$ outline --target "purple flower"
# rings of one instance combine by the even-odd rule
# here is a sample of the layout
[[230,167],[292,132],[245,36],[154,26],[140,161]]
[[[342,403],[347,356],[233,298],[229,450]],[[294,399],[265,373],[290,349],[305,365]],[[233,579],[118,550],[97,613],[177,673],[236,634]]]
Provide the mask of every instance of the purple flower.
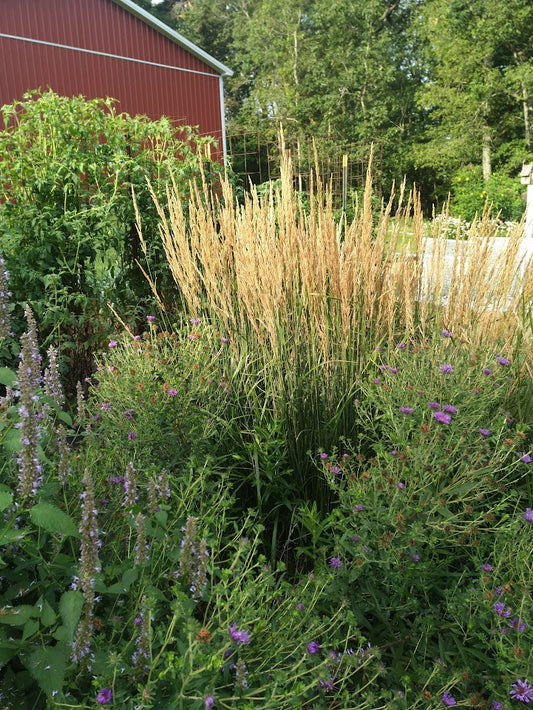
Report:
[[131,441],[136,439],[137,437],[136,433],[134,431],[130,431],[128,434],[128,439]]
[[113,696],[112,689],[108,688],[102,688],[99,692],[96,698],[96,702],[101,705],[106,705],[112,702]]
[[520,457],[520,461],[524,463],[531,463],[532,459],[531,455],[528,454],[524,454],[520,453],[519,455]]
[[492,702],[492,710],[504,710],[504,708],[503,704],[498,701],[494,700]]
[[414,410],[414,408],[410,407],[406,407],[402,406],[401,408],[400,406],[400,411],[405,414],[409,414],[413,412]]
[[116,348],[118,344],[116,340],[113,340],[108,343],[109,348]]
[[356,512],[360,512],[364,510],[364,506],[362,504],[358,504],[354,507],[354,511]]
[[532,523],[533,523],[533,509],[529,508],[526,508],[526,510],[524,514],[524,518],[527,522]]
[[340,568],[343,564],[340,558],[336,557],[331,557],[329,561],[329,565],[332,567],[336,568]]
[[444,373],[445,374],[450,374],[454,372],[454,369],[452,365],[448,364],[443,365],[439,367],[440,372]]
[[433,410],[439,410],[441,405],[439,403],[435,402],[428,402],[428,406]]
[[483,563],[482,568],[483,571],[486,572],[491,572],[493,571],[493,567],[488,563]]
[[303,611],[305,608],[304,604],[300,602],[297,604],[297,608],[299,611]]
[[341,470],[340,466],[331,466],[330,471],[332,472],[330,473],[338,474],[342,471]]
[[497,361],[500,365],[504,366],[508,366],[512,363],[507,358],[500,356],[498,356]]
[[229,342],[229,338],[225,337],[221,337],[221,342],[223,343],[227,343]]
[[492,370],[491,370],[488,368],[484,368],[483,370],[483,374],[487,375],[487,376],[492,374]]
[[213,695],[209,695],[205,697],[204,702],[204,707],[207,709],[213,708],[215,704],[214,696]]
[[457,414],[457,408],[452,405],[443,405],[442,408],[443,411],[450,414]]
[[398,368],[390,367],[389,368],[389,372],[392,374],[397,374],[398,372]]
[[249,644],[251,640],[251,635],[249,631],[243,630],[238,630],[236,623],[232,623],[229,628],[230,637],[234,641],[239,645],[245,645]]
[[524,632],[526,629],[526,625],[524,621],[520,618],[516,617],[514,617],[511,621],[512,628],[517,631],[520,632]]
[[447,338],[448,338],[452,337],[453,333],[445,329],[442,330],[442,335]]
[[485,428],[480,428],[478,431],[481,436],[486,437],[490,436],[490,430],[489,430]]
[[320,649],[320,645],[316,642],[315,641],[311,641],[307,646],[307,650],[310,655],[314,655],[318,653]]
[[155,321],[155,317],[151,315],[147,315],[146,318],[146,320],[150,323]]
[[441,697],[442,702],[446,707],[454,706],[456,705],[456,701],[454,697],[450,693],[446,691]]
[[178,393],[176,389],[174,388],[170,388],[167,390],[167,394],[171,397],[175,397]]
[[527,679],[523,680],[518,679],[511,687],[510,696],[512,699],[517,700],[525,704],[529,704],[533,699],[533,686],[530,685]]
[[397,346],[398,349],[404,349],[406,346],[406,344],[402,342],[401,344],[400,342]]
[[405,483],[401,481],[399,483],[398,481],[397,488],[401,490],[405,488]]
[[451,422],[451,416],[441,411],[436,411],[433,416],[437,422],[444,424],[450,424]]
[[323,460],[326,460],[328,458],[328,454],[324,452],[320,454],[320,458]]
[[493,609],[498,616],[500,617],[504,617],[506,618],[510,616],[511,610],[505,608],[505,604],[502,602],[497,602],[493,605]]

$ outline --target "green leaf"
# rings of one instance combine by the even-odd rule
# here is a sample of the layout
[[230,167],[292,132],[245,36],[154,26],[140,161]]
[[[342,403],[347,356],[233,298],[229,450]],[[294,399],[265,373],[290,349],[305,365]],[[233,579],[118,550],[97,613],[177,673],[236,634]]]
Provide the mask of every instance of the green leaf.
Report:
[[63,623],[63,627],[66,631],[67,641],[73,641],[83,608],[83,595],[80,591],[70,590],[63,593],[59,603],[59,610]]
[[0,624],[4,624],[14,626],[20,626],[25,624],[30,618],[35,616],[35,612],[33,606],[27,605],[21,605],[16,607],[5,607],[0,610]]
[[132,584],[137,580],[138,576],[138,568],[130,568],[123,573],[121,581],[114,584],[109,587],[107,591],[112,594],[119,594],[123,593],[128,592]]
[[29,619],[26,623],[23,628],[22,640],[26,640],[38,632],[40,626],[38,621],[34,619]]
[[20,429],[10,428],[3,437],[2,442],[3,446],[11,453],[18,453],[22,448]]
[[59,644],[55,646],[49,646],[35,649],[24,661],[28,670],[41,689],[48,695],[62,690],[68,658],[68,648],[64,644]]
[[30,518],[34,524],[53,534],[59,534],[63,536],[70,536],[79,537],[78,529],[76,525],[69,515],[52,504],[44,501],[42,501],[33,506],[30,512]]
[[12,502],[12,494],[8,492],[4,491],[0,491],[0,512],[5,510],[11,506]]
[[0,384],[4,385],[7,387],[12,387],[17,380],[17,373],[10,369],[5,367],[0,367]]

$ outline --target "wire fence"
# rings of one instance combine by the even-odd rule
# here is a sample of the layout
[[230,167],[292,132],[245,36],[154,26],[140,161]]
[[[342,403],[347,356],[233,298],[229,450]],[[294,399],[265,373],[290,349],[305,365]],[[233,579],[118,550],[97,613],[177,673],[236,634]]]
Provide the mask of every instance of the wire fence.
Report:
[[[378,195],[382,165],[382,151],[380,146],[365,144],[351,144],[328,139],[318,142],[306,137],[289,139],[284,137],[284,150],[291,155],[296,190],[308,191],[311,173],[318,173],[323,183],[330,185],[334,207],[344,207],[355,191],[360,191],[364,185],[372,154],[372,173],[374,180],[374,190]],[[281,147],[280,141],[267,138],[259,133],[255,133],[230,130],[227,135],[227,148],[233,170],[242,179],[245,186],[252,184],[257,185],[270,181],[275,181],[280,177]]]

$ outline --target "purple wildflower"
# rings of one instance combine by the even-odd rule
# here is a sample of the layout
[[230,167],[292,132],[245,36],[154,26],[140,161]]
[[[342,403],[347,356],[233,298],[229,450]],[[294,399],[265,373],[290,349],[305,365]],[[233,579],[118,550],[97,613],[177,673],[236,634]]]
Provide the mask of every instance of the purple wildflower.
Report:
[[245,630],[238,630],[236,623],[232,623],[229,628],[230,638],[239,645],[248,645],[251,640],[251,635],[249,631]]
[[398,489],[403,490],[405,487],[405,483],[401,481],[399,483],[398,481],[397,487]]
[[492,702],[492,710],[504,710],[504,708],[503,704],[498,701],[494,700]]
[[136,439],[137,437],[135,431],[129,431],[127,437],[128,435],[128,440],[132,441]]
[[102,705],[106,705],[112,702],[113,696],[112,689],[108,688],[102,688],[99,692],[96,698],[96,703]]
[[332,473],[337,474],[341,473],[341,469],[342,470],[340,466],[331,466],[330,471]]
[[364,506],[362,504],[358,504],[354,507],[354,511],[356,512],[360,512],[364,510]]
[[401,412],[405,414],[409,414],[413,412],[414,410],[414,408],[410,407],[401,406],[400,409]]
[[526,625],[524,621],[520,618],[518,617],[514,617],[511,621],[511,625],[513,629],[519,632],[524,632],[526,629]]
[[498,356],[497,361],[500,365],[504,366],[508,366],[511,365],[511,361],[504,357],[500,356]]
[[329,566],[336,568],[338,568],[342,567],[342,562],[340,558],[338,557],[331,557],[329,561]]
[[451,422],[451,416],[441,411],[436,411],[433,416],[437,422],[444,424],[450,424]]
[[116,340],[113,340],[109,342],[108,347],[112,349],[117,347],[118,344]]
[[171,397],[175,397],[178,393],[178,391],[174,388],[170,388],[167,390],[167,394]]
[[533,460],[530,454],[524,454],[520,453],[519,455],[520,457],[520,461],[524,463],[531,463],[532,459]]
[[406,344],[402,342],[397,345],[398,350],[399,349],[405,349],[406,345]]
[[428,406],[433,410],[439,410],[441,405],[439,403],[435,402],[428,402]]
[[441,373],[447,374],[451,374],[455,371],[454,370],[453,366],[449,364],[445,364],[441,366],[440,365],[439,369]]
[[533,523],[533,509],[529,508],[526,508],[526,510],[524,514],[524,518],[527,522],[532,523]]
[[441,410],[449,414],[457,414],[457,410],[458,411],[456,407],[452,405],[443,405]]
[[493,567],[488,563],[483,563],[482,568],[483,571],[486,572],[491,572],[493,571]]
[[155,316],[149,315],[147,315],[146,318],[147,322],[151,323],[155,321]]
[[223,343],[227,343],[229,342],[229,338],[225,337],[221,337],[221,342]]
[[392,374],[397,374],[398,372],[398,368],[390,367],[389,368],[389,372]]
[[518,679],[511,687],[510,696],[512,699],[517,700],[525,704],[529,704],[533,699],[533,688],[527,679],[522,680]]
[[326,460],[328,458],[328,454],[324,452],[320,454],[320,458],[323,460]]
[[485,428],[480,428],[478,431],[481,436],[486,437],[490,436],[490,430],[489,430]]
[[452,337],[453,333],[445,329],[442,330],[442,335],[447,338],[448,338]]
[[456,705],[456,701],[452,694],[447,691],[441,696],[441,700],[444,705],[448,707],[454,706]]
[[500,617],[504,617],[506,618],[510,616],[511,612],[511,610],[505,608],[505,604],[502,602],[497,602],[493,605],[493,609],[498,616]]
[[313,641],[311,641],[307,646],[307,650],[310,655],[314,655],[318,653],[320,650],[320,646],[317,642]]
[[492,374],[492,370],[491,370],[488,368],[484,368],[482,373],[488,376]]
[[214,707],[215,705],[215,700],[213,695],[209,695],[204,698],[204,707],[208,710]]

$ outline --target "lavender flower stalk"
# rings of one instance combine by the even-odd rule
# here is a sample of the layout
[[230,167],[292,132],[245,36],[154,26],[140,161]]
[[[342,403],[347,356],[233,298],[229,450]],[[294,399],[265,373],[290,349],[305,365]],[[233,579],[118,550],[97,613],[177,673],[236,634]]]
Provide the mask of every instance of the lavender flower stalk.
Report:
[[11,294],[8,289],[9,274],[5,267],[4,257],[0,256],[0,338],[7,338],[11,336],[9,306],[9,301]]
[[77,662],[90,653],[93,611],[95,600],[94,588],[96,575],[100,570],[98,556],[98,551],[101,546],[98,535],[97,513],[93,481],[90,472],[86,469],[82,480],[85,490],[80,495],[82,502],[81,514],[82,520],[80,527],[81,541],[79,572],[79,576],[75,581],[73,586],[81,590],[84,597],[84,615],[79,625],[73,646],[72,659]]
[[196,517],[188,517],[185,525],[182,529],[183,535],[181,547],[178,577],[189,586],[193,600],[199,600],[202,596],[203,590],[207,582],[207,565],[209,554],[206,541],[204,539],[197,541]]
[[127,466],[124,478],[123,488],[124,492],[124,505],[127,511],[131,513],[138,499],[137,495],[136,472],[132,461],[130,461]]
[[136,649],[132,655],[132,661],[134,666],[145,674],[149,673],[150,651],[150,612],[147,608],[147,600],[144,595],[141,602],[141,608],[139,614],[134,623],[138,625],[139,629],[135,644]]
[[59,409],[62,409],[65,403],[65,398],[61,382],[57,357],[57,352],[53,346],[49,346],[48,353],[49,365],[46,369],[44,375],[45,392],[56,404]]
[[140,512],[136,517],[137,539],[135,547],[135,565],[141,565],[147,562],[149,558],[149,546],[146,537],[146,531],[145,516]]
[[36,325],[31,310],[27,306],[26,313],[29,327],[28,332],[22,335],[20,339],[21,347],[18,371],[19,399],[19,413],[20,421],[17,425],[20,430],[22,447],[17,462],[19,468],[18,481],[18,493],[21,498],[28,498],[34,496],[42,483],[42,466],[39,460],[38,446],[41,434],[39,422],[42,418],[41,413],[37,411],[38,397],[36,393],[41,384],[40,357],[37,345]]
[[70,463],[70,458],[71,450],[67,440],[67,431],[65,426],[61,425],[56,429],[57,443],[57,447],[59,458],[57,469],[57,478],[59,482],[63,484],[67,482],[71,472]]

